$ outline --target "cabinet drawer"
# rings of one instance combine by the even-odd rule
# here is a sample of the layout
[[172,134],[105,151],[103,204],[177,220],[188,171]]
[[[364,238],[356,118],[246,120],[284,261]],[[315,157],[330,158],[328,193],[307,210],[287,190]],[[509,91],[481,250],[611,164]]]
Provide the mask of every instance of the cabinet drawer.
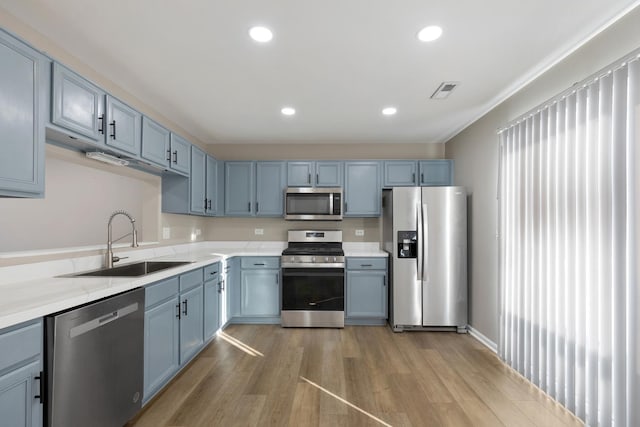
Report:
[[214,264],[207,266],[204,267],[204,279],[205,281],[216,280],[220,274],[220,270],[221,266],[219,262]]
[[347,258],[346,263],[347,269],[352,270],[385,270],[387,267],[387,259],[383,257],[378,258]]
[[181,293],[203,283],[203,269],[198,269],[193,271],[185,273],[180,276],[180,291]]
[[29,359],[40,355],[43,340],[41,319],[36,321],[8,328],[0,331],[0,372],[7,368]]
[[179,290],[179,282],[178,277],[173,277],[148,286],[145,289],[145,309],[165,300],[177,295]]
[[241,269],[280,269],[280,257],[241,257]]

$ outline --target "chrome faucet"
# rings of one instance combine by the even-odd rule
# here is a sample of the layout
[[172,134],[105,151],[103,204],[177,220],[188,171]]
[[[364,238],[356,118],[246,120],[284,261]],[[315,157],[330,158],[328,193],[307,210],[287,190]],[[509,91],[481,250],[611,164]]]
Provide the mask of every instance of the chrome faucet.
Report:
[[[114,256],[112,248],[112,243],[120,240],[127,236],[132,235],[132,242],[131,247],[138,247],[137,235],[137,231],[135,225],[135,219],[128,213],[124,211],[120,210],[114,212],[110,217],[108,223],[108,234],[107,251],[105,257],[105,268],[112,268],[114,262],[116,262],[127,257],[122,257]],[[132,226],[132,232],[126,234],[112,241],[112,220],[118,215],[123,215],[129,218]]]

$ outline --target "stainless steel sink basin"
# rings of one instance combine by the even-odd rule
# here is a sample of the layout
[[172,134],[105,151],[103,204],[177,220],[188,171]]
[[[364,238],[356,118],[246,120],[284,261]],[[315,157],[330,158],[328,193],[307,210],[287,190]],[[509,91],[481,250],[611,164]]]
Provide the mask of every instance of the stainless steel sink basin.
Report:
[[62,276],[60,277],[137,277],[168,269],[192,263],[189,261],[144,261],[135,263],[118,266],[80,273],[78,273]]

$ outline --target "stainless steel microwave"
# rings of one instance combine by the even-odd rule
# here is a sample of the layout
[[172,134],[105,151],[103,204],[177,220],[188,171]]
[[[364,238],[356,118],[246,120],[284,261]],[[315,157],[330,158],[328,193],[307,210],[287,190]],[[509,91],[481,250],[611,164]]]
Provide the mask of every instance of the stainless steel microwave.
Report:
[[342,188],[294,188],[290,187],[285,190],[285,220],[342,220]]

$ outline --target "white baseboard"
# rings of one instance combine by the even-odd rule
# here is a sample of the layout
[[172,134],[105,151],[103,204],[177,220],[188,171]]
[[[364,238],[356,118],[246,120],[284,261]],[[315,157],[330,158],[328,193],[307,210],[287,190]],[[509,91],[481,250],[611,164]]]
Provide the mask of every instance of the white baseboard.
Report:
[[497,344],[495,343],[477,330],[473,328],[473,327],[469,325],[468,328],[469,334],[475,338],[492,351],[497,354]]

